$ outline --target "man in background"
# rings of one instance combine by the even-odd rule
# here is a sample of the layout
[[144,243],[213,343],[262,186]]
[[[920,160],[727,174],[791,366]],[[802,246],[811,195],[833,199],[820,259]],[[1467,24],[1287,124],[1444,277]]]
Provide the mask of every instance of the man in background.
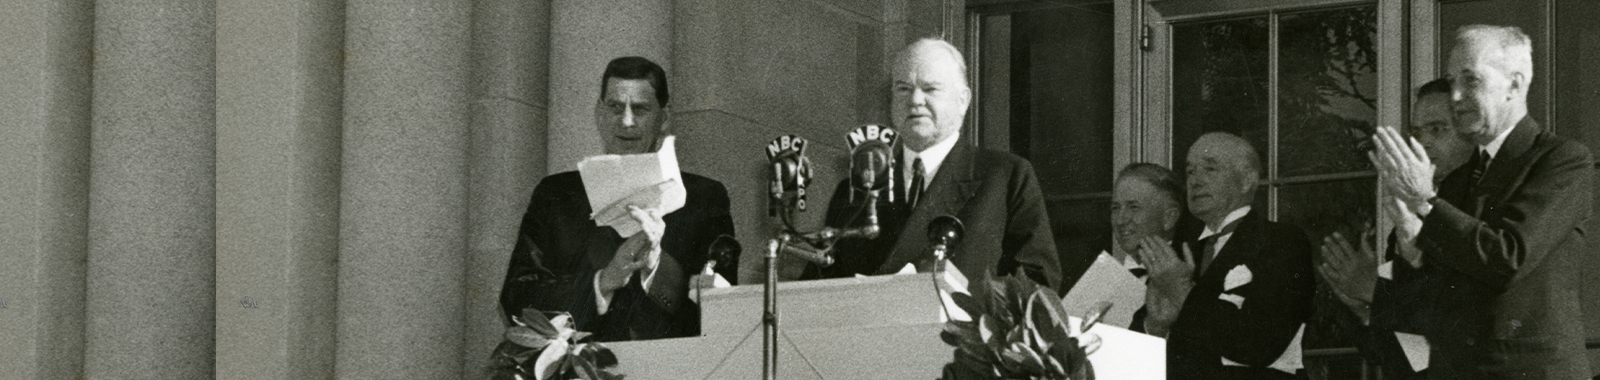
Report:
[[1421,253],[1406,260],[1426,273],[1433,283],[1421,297],[1430,297],[1435,320],[1426,337],[1432,348],[1429,377],[1453,379],[1576,379],[1590,376],[1585,350],[1583,318],[1579,303],[1580,273],[1586,252],[1583,225],[1590,216],[1594,189],[1592,156],[1584,145],[1553,134],[1529,117],[1526,101],[1533,74],[1531,41],[1519,28],[1470,24],[1458,30],[1445,69],[1451,79],[1456,131],[1477,146],[1476,154],[1465,166],[1450,173],[1436,190],[1432,180],[1435,170],[1427,151],[1414,141],[1405,139],[1391,128],[1381,127],[1374,137],[1379,146],[1374,157],[1385,187],[1423,222],[1398,234],[1404,244],[1414,244]]
[[[876,204],[882,232],[874,239],[844,239],[835,244],[834,254],[837,262],[829,266],[810,265],[804,278],[830,278],[897,273],[909,263],[925,271],[932,267],[931,244],[926,236],[927,223],[937,216],[954,215],[966,225],[965,238],[950,249],[951,262],[963,273],[975,279],[995,275],[1017,274],[1054,289],[1059,286],[1061,276],[1056,251],[1037,178],[1027,160],[1008,153],[980,148],[961,138],[961,128],[971,97],[962,56],[957,48],[941,40],[923,39],[908,45],[892,61],[892,124],[900,135],[896,161],[901,178],[895,179],[895,202],[881,201]],[[848,180],[840,182],[831,200],[826,217],[827,226],[845,228],[865,225],[861,211],[866,196],[851,197]]]
[[1312,311],[1312,298],[1315,287],[1311,265],[1311,247],[1303,232],[1290,225],[1269,221],[1251,207],[1262,168],[1256,151],[1244,138],[1216,131],[1201,136],[1190,149],[1186,161],[1189,210],[1206,225],[1200,236],[1185,240],[1183,255],[1161,244],[1142,244],[1140,258],[1150,269],[1150,291],[1159,294],[1147,300],[1148,315],[1144,323],[1148,334],[1167,337],[1168,379],[1292,379],[1298,369],[1293,363],[1301,348],[1297,340]]
[[[707,251],[717,236],[734,234],[727,193],[721,182],[693,174],[681,173],[688,199],[681,209],[661,216],[635,208],[629,211],[644,230],[631,236],[622,236],[610,226],[599,226],[590,219],[591,209],[582,178],[576,170],[547,176],[537,185],[523,219],[500,298],[503,311],[508,317],[521,314],[524,308],[571,313],[578,330],[592,332],[596,341],[611,341],[699,336],[699,308],[688,300],[688,279],[705,265]],[[595,118],[607,154],[636,154],[656,152],[667,135],[668,91],[665,71],[658,65],[641,57],[622,57],[609,62],[602,77],[601,96],[595,104]],[[736,259],[718,263],[716,270],[729,280],[736,280]]]
[[[1426,379],[1426,349],[1408,356],[1399,339],[1404,335],[1412,346],[1425,339],[1425,333],[1433,324],[1432,298],[1424,296],[1430,284],[1427,274],[1409,263],[1404,257],[1417,258],[1419,254],[1414,244],[1399,244],[1399,237],[1392,238],[1380,265],[1369,240],[1363,239],[1359,250],[1346,238],[1337,232],[1325,238],[1322,247],[1323,263],[1317,267],[1318,274],[1366,329],[1358,333],[1357,345],[1368,358],[1380,363],[1387,379]],[[1475,146],[1455,131],[1450,104],[1452,91],[1448,78],[1429,82],[1418,89],[1407,134],[1415,138],[1437,165],[1433,178],[1435,185],[1441,183],[1447,174],[1459,167],[1472,157]],[[1385,218],[1400,226],[1420,225],[1421,220],[1404,209],[1405,205],[1391,195],[1382,204]]]
[[[1183,197],[1183,184],[1171,170],[1156,164],[1148,163],[1133,163],[1120,170],[1114,182],[1111,204],[1111,224],[1117,246],[1107,252],[1140,281],[1148,281],[1148,270],[1138,258],[1142,251],[1153,251],[1143,246],[1156,246],[1174,247],[1179,222],[1184,212]],[[1140,332],[1145,332],[1144,320],[1148,312],[1147,308],[1141,307],[1134,314],[1128,329]],[[1082,270],[1072,270],[1073,275],[1081,275],[1094,261],[1082,261]],[[1156,292],[1146,291],[1146,298],[1155,296]],[[1113,307],[1128,307],[1125,305],[1113,305]]]

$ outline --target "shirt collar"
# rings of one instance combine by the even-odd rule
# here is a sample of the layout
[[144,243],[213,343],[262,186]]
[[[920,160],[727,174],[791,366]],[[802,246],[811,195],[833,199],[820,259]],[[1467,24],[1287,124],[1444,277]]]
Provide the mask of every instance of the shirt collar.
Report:
[[924,166],[925,186],[932,181],[940,167],[959,139],[960,132],[957,132],[921,152],[916,152],[903,145],[904,160],[902,164],[904,172],[909,177],[916,158],[921,158]]
[[1495,139],[1486,144],[1482,148],[1488,155],[1490,159],[1493,159],[1501,148],[1511,132],[1517,128],[1517,125],[1510,126],[1512,127],[1507,128],[1497,135]]
[[[1223,228],[1247,215],[1253,207],[1248,205],[1231,212],[1225,217],[1219,227],[1219,228]],[[1198,239],[1202,240],[1212,235],[1216,235],[1220,231],[1213,230],[1208,224],[1201,234]]]

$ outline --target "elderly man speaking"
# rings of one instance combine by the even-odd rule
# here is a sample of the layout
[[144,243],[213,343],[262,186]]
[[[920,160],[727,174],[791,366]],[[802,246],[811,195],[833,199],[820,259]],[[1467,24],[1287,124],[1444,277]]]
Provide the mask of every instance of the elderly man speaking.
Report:
[[[809,278],[829,278],[896,273],[908,264],[926,269],[932,258],[925,228],[934,217],[951,214],[965,222],[966,238],[950,249],[950,259],[964,273],[975,278],[1018,273],[1052,289],[1060,285],[1060,267],[1039,184],[1028,161],[1008,153],[980,148],[961,138],[960,130],[971,98],[962,57],[957,48],[941,40],[926,39],[911,43],[892,62],[892,123],[902,137],[896,151],[898,166],[894,202],[877,202],[882,234],[871,240],[847,239],[835,244],[836,263],[830,266],[811,266],[804,275]],[[848,180],[839,183],[827,211],[826,224],[835,227],[854,227],[867,223],[859,212],[865,197],[851,197]]]
[[1445,69],[1452,82],[1452,97],[1457,132],[1478,146],[1474,159],[1450,173],[1436,190],[1432,182],[1434,167],[1420,143],[1402,138],[1393,128],[1382,127],[1374,137],[1379,146],[1373,157],[1386,188],[1423,222],[1418,228],[1398,234],[1421,250],[1420,257],[1406,259],[1432,277],[1433,285],[1417,296],[1433,301],[1434,329],[1425,332],[1432,349],[1429,378],[1462,379],[1573,379],[1590,377],[1585,356],[1583,318],[1579,302],[1580,272],[1586,251],[1582,225],[1591,216],[1594,164],[1590,152],[1581,144],[1553,134],[1529,117],[1526,100],[1533,73],[1531,44],[1528,36],[1515,27],[1472,25],[1459,29]]

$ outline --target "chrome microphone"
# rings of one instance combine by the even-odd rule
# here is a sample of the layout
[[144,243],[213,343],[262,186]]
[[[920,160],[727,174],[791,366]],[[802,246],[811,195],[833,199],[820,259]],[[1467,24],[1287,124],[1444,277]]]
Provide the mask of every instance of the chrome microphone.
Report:
[[950,246],[959,242],[964,236],[964,225],[958,218],[948,215],[944,215],[935,218],[928,223],[927,230],[927,236],[930,241],[934,243],[933,250],[936,262],[942,262],[947,258]]
[[797,135],[785,135],[774,139],[766,147],[766,153],[772,169],[769,181],[769,216],[779,216],[781,211],[806,210],[807,187],[812,177],[810,160],[804,154],[809,141]]
[[709,246],[706,253],[707,262],[704,267],[703,274],[711,274],[715,272],[715,267],[721,262],[727,262],[739,256],[742,250],[740,243],[730,235],[723,234],[716,237]]
[[[855,193],[859,192],[871,195],[881,194],[884,189],[892,189],[895,170],[893,148],[898,136],[897,132],[893,129],[877,125],[864,125],[846,134],[847,144],[851,151],[850,166],[851,200],[853,204]],[[893,192],[889,191],[889,202],[894,200]]]

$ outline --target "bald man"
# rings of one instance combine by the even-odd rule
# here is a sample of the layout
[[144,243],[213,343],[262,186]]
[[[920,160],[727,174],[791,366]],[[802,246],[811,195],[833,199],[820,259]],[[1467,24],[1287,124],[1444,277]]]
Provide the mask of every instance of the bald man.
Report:
[[1315,289],[1311,245],[1302,231],[1290,225],[1270,221],[1251,207],[1262,166],[1256,151],[1244,138],[1221,132],[1202,135],[1191,148],[1186,159],[1188,209],[1206,225],[1200,235],[1186,239],[1181,253],[1163,244],[1145,244],[1140,246],[1139,259],[1150,268],[1150,291],[1159,295],[1147,297],[1146,332],[1167,338],[1168,379],[1292,379],[1299,367],[1294,359],[1300,356],[1299,336],[1312,311],[1312,296]]
[[1591,377],[1585,353],[1583,317],[1579,303],[1580,271],[1587,254],[1583,225],[1591,216],[1594,160],[1585,145],[1553,134],[1529,117],[1526,99],[1533,74],[1531,41],[1516,27],[1472,25],[1459,28],[1445,68],[1452,82],[1452,97],[1456,131],[1476,145],[1476,155],[1466,164],[1450,173],[1436,189],[1431,180],[1435,169],[1428,152],[1417,141],[1405,139],[1391,128],[1382,127],[1374,137],[1379,145],[1374,158],[1388,191],[1422,222],[1399,235],[1420,249],[1406,260],[1430,276],[1433,286],[1415,296],[1432,300],[1433,327],[1424,334],[1432,347],[1429,372],[1432,378],[1463,379],[1575,379]]
[[[949,250],[951,262],[971,278],[1017,273],[1047,287],[1058,288],[1061,277],[1059,263],[1039,184],[1029,162],[1009,153],[979,148],[959,134],[971,96],[960,51],[942,40],[925,39],[912,43],[895,56],[892,66],[892,124],[901,136],[896,158],[898,166],[894,202],[878,201],[877,208],[882,232],[875,239],[845,239],[834,245],[837,262],[829,266],[810,266],[806,278],[830,278],[897,273],[909,263],[924,272],[932,267],[931,245],[925,232],[929,221],[940,215],[954,215],[964,222],[967,236]],[[856,227],[867,222],[860,211],[866,196],[849,196],[852,189],[847,180],[840,182],[829,205],[825,224],[834,227]]]

